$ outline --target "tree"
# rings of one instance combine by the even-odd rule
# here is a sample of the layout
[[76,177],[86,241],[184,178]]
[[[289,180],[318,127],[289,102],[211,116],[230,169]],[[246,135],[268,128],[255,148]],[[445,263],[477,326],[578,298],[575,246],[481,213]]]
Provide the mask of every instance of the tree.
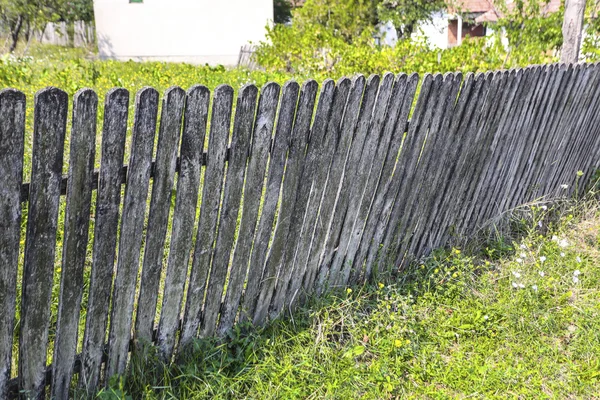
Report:
[[586,0],[565,0],[565,10],[562,28],[563,40],[563,44],[561,52],[561,62],[566,63],[577,63],[581,46]]
[[443,10],[447,7],[445,0],[382,0],[377,6],[377,15],[379,20],[383,22],[391,22],[396,31],[398,39],[408,39],[414,31],[418,24],[431,19],[433,13]]
[[10,32],[11,44],[9,50],[10,52],[14,51],[21,34],[25,33],[27,39],[33,30],[41,30],[50,22],[66,22],[70,23],[78,20],[93,21],[93,7],[92,0],[0,0],[0,19],[5,26],[7,26]]
[[303,7],[295,10],[293,14],[294,24],[300,29],[313,25],[318,25],[327,29],[334,35],[341,38],[348,43],[352,43],[358,38],[362,36],[366,33],[370,35],[374,32],[375,28],[378,23],[377,10],[377,5],[380,0],[307,0]]
[[277,24],[284,24],[290,21],[292,16],[291,12],[292,8],[291,4],[286,0],[274,0],[273,4],[274,10],[274,22]]
[[505,35],[508,40],[508,51],[505,61],[505,65],[526,65],[550,61],[562,44],[562,37],[560,26],[563,19],[563,11],[561,7],[558,11],[548,9],[549,0],[516,0],[510,1],[496,1],[496,10],[501,17],[493,27],[498,36]]

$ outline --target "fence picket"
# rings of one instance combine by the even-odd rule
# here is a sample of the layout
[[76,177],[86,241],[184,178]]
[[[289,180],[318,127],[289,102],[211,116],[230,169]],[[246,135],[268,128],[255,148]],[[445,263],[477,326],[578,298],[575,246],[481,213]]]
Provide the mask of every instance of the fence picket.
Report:
[[258,90],[255,85],[246,85],[240,91],[237,101],[232,139],[230,149],[223,199],[220,208],[220,218],[214,253],[206,292],[206,296],[200,333],[201,337],[212,336],[217,328],[217,320],[226,278],[229,268],[229,263],[235,234],[245,175],[247,161],[250,149],[252,130],[254,123]]
[[286,160],[291,141],[291,136],[300,88],[296,82],[288,81],[284,86],[274,139],[268,169],[268,174],[263,206],[258,225],[248,269],[248,277],[240,312],[240,321],[251,321],[254,315],[263,274],[265,261],[278,204]]
[[231,116],[233,101],[233,89],[227,85],[221,85],[215,89],[210,127],[207,166],[205,170],[201,207],[191,271],[188,288],[183,324],[179,341],[179,349],[185,348],[197,334],[200,321],[205,289],[213,248],[224,174],[227,143],[229,139]]
[[164,362],[169,362],[173,354],[183,295],[188,269],[199,189],[203,149],[207,123],[210,93],[206,87],[198,85],[191,88],[187,93],[180,152],[181,162],[177,185],[177,193],[172,228],[170,250],[168,258],[167,269],[163,299],[157,337],[157,344],[159,348],[159,355]]
[[93,395],[100,380],[100,371],[106,333],[114,264],[116,255],[117,233],[121,192],[121,169],[123,164],[128,113],[129,93],[124,89],[113,89],[106,95],[103,127],[101,164],[96,205],[91,275],[82,354],[82,366],[79,377],[79,386],[85,388],[86,394]]
[[13,345],[13,331],[15,322],[16,300],[21,218],[20,190],[23,179],[24,134],[25,130],[25,97],[23,93],[12,89],[0,90],[0,222],[0,287],[0,307],[3,311],[0,315],[0,398],[8,398],[7,384],[11,374],[11,369]]
[[[129,93],[124,89],[114,89],[106,95],[100,169],[94,172],[97,96],[89,89],[78,92],[74,100],[69,174],[61,176],[68,108],[68,95],[55,87],[42,90],[35,97],[31,183],[23,183],[25,124],[25,96],[12,89],[0,91],[0,256],[0,305],[5,311],[0,318],[0,397],[69,397],[73,373],[78,375],[79,387],[92,397],[101,383],[126,370],[131,352],[155,341],[161,361],[171,363],[176,350],[181,354],[194,338],[225,334],[239,321],[261,325],[304,302],[309,294],[366,281],[383,268],[393,271],[441,246],[456,245],[478,230],[487,228],[502,213],[525,202],[579,195],[600,163],[600,64],[552,65],[476,74],[425,75],[423,79],[403,74],[326,80],[320,89],[315,81],[266,84],[260,91],[252,84],[242,88],[233,108],[234,89],[224,84],[215,89],[209,121],[210,91],[204,86],[168,89],[163,99],[156,160],[152,159],[156,134],[159,93],[148,87],[137,93],[129,165],[123,165],[128,124]],[[92,261],[82,353],[77,354],[92,194],[95,188],[97,193]],[[17,361],[12,360],[16,307],[22,206],[28,201]],[[61,270],[54,264],[61,193],[67,195]],[[50,336],[52,289],[57,277],[61,274],[55,339]],[[160,284],[175,179],[177,184],[163,290]],[[122,185],[126,183],[122,214],[119,216]],[[18,377],[11,380],[11,367],[18,363]],[[196,217],[201,182],[202,192],[198,221]],[[209,125],[208,148],[203,151]]]
[[278,84],[272,82],[265,85],[261,91],[256,119],[253,131],[252,144],[244,188],[244,201],[239,232],[232,259],[231,272],[219,321],[218,332],[221,336],[232,327],[236,316],[242,293],[244,281],[246,277],[258,216],[268,158],[269,149],[275,118],[280,89]]
[[[404,135],[408,113],[408,108],[412,101],[416,87],[416,79],[408,81],[406,75],[399,75],[396,79],[390,101],[382,134],[373,162],[372,170],[363,196],[366,200],[362,205],[349,238],[344,262],[347,264],[340,283],[345,284],[352,273],[352,283],[357,282],[362,271],[362,262],[357,262],[356,257],[360,243],[367,228],[367,223],[371,215],[379,216],[381,212],[382,198],[387,189]],[[410,100],[404,101],[407,93]],[[399,125],[401,129],[395,129]]]
[[[356,187],[351,188],[349,194],[343,194],[338,200],[339,177],[336,181],[334,174],[327,178],[328,179],[324,190],[322,202],[317,219],[315,232],[309,262],[311,266],[311,274],[308,278],[311,286],[314,279],[316,283],[315,291],[319,293],[326,288],[326,281],[329,274],[329,267],[330,261],[334,254],[338,236],[345,218],[347,203],[353,199],[353,191]],[[354,143],[348,162],[356,165],[355,169],[348,172],[348,179],[356,179],[360,171],[360,159],[367,142],[371,140],[374,135],[370,135],[369,124],[379,94],[381,78],[377,75],[373,75],[368,78],[356,122],[352,121],[352,116],[345,115],[344,124],[355,125]],[[339,165],[341,161],[337,161],[336,172],[340,177],[344,167]],[[336,150],[335,154],[339,160],[341,154]],[[331,125],[328,129],[340,129],[336,126]]]
[[151,163],[155,137],[158,106],[158,92],[152,88],[144,88],[136,94],[135,115],[131,151],[121,222],[117,267],[113,290],[108,349],[108,359],[106,367],[106,379],[116,374],[122,374],[125,370],[127,364],[129,344],[131,333],[134,301],[142,241],[142,235],[151,169]]
[[273,293],[282,263],[293,211],[296,200],[299,181],[304,165],[304,156],[318,85],[313,79],[303,83],[291,137],[287,163],[286,163],[281,205],[273,240],[267,258],[259,296],[253,322],[258,325],[263,324],[267,316]]
[[[330,135],[320,139],[322,143],[318,150],[314,160],[308,161],[313,170],[314,178],[308,206],[304,223],[303,233],[299,241],[295,263],[296,272],[290,282],[287,297],[290,305],[299,299],[298,294],[309,266],[307,265],[311,247],[317,228],[316,223],[322,198],[326,187],[330,164],[327,160],[332,158],[332,154],[335,150],[335,137]],[[360,137],[354,135],[362,98],[366,82],[364,76],[358,75],[353,80],[351,89],[343,116],[340,135],[345,140],[352,139],[352,143],[357,145],[356,140],[361,141]],[[325,135],[327,131],[327,118],[324,122],[316,119],[313,125],[313,132],[319,129],[321,135]],[[344,195],[340,192],[340,198]]]
[[68,95],[58,88],[46,88],[37,93],[35,99],[32,165],[26,235],[19,342],[19,371],[20,389],[26,397],[45,398],[45,374],[50,318],[51,293],[53,281],[56,239],[64,145],[68,105]]
[[52,398],[68,398],[77,347],[80,308],[84,284],[84,267],[87,249],[92,191],[92,179],[95,157],[96,119],[98,99],[96,93],[89,89],[84,89],[75,94],[73,110],[73,122],[71,136],[66,210],[63,245],[61,280],[57,327],[54,349],[52,384]]
[[144,255],[137,309],[134,338],[137,344],[151,343],[154,325],[160,279],[162,269],[165,244],[175,171],[186,94],[180,87],[171,87],[165,92],[162,106],[153,183],[145,244]]
[[[328,114],[325,119],[329,118],[333,125],[338,127],[346,109],[359,102],[362,95],[363,86],[359,77],[352,82],[345,80],[338,82],[329,110],[317,109],[305,162],[305,166],[300,181],[300,185],[294,211],[292,217],[290,230],[284,256],[284,264],[288,267],[283,269],[279,277],[272,302],[273,314],[278,315],[286,304],[292,301],[291,297],[286,298],[290,281],[292,280],[292,273],[298,274],[294,280],[300,283],[302,279],[301,272],[293,270],[296,256],[297,246],[303,234],[310,235],[311,228],[308,226],[312,219],[307,213],[312,187],[315,203],[320,200],[320,192],[323,188],[312,184],[315,177],[316,158],[320,158],[323,171],[328,171],[330,176],[335,177],[335,164],[339,157],[330,160],[334,148],[336,152],[343,153],[353,136],[351,131],[345,134],[341,130],[339,135],[328,135],[324,137],[321,135],[326,134],[326,124],[321,124],[320,111]],[[319,124],[316,130],[314,124]]]

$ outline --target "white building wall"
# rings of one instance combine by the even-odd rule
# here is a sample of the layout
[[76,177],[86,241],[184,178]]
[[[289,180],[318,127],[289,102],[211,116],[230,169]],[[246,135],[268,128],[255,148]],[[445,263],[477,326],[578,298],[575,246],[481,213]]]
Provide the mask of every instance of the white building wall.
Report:
[[97,36],[100,57],[122,60],[134,60],[139,61],[150,60],[231,65],[236,64],[241,46],[248,43],[264,40],[267,24],[271,22],[273,17],[273,0],[143,0],[143,3],[129,3],[129,0],[94,0],[94,7]]
[[426,38],[430,47],[434,49],[444,49],[448,48],[448,15],[443,12],[438,12],[433,14],[431,20],[421,23],[413,35],[414,38]]
[[[429,45],[432,49],[446,49],[448,46],[448,14],[441,12],[433,13],[431,20],[422,22],[412,34],[412,38],[418,40],[426,40]],[[395,46],[397,39],[397,35],[393,26],[389,21],[379,27],[379,32],[382,36],[382,44],[391,46]]]

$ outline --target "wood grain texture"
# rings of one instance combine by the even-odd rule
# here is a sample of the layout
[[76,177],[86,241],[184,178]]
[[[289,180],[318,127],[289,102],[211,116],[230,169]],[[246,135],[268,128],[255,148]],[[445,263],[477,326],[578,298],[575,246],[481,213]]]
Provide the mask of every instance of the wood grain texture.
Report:
[[388,261],[395,252],[400,243],[394,243],[394,240],[397,236],[396,232],[402,213],[402,205],[405,205],[405,192],[408,193],[411,186],[412,176],[416,167],[418,156],[424,140],[424,135],[419,133],[424,130],[418,128],[424,123],[423,118],[427,111],[427,100],[429,97],[433,82],[433,77],[430,75],[425,75],[422,81],[420,92],[412,116],[408,131],[402,147],[402,152],[407,159],[404,165],[404,169],[395,173],[401,173],[401,178],[402,185],[387,225],[388,225],[381,248],[381,259],[380,264],[388,266],[392,263]]
[[121,169],[123,164],[128,115],[129,93],[126,89],[118,88],[106,93],[102,134],[101,163],[96,203],[92,265],[82,354],[81,359],[82,366],[79,376],[79,386],[83,388],[88,395],[94,394],[100,380],[100,371],[104,349],[116,251],[120,200],[121,200]]
[[108,359],[106,367],[106,379],[125,372],[128,358],[129,343],[131,336],[134,300],[141,252],[143,228],[146,208],[153,149],[155,139],[159,94],[154,88],[144,88],[137,93],[135,104],[135,115],[130,159],[121,220],[119,248],[116,275],[114,281],[108,347]]
[[258,90],[255,85],[246,85],[240,91],[237,101],[232,139],[230,147],[227,174],[224,190],[223,200],[220,206],[220,217],[215,247],[207,290],[200,333],[200,337],[209,337],[215,333],[217,326],[218,314],[221,306],[222,296],[226,279],[229,269],[229,263],[235,235],[245,176],[247,159],[249,154],[254,123]]
[[283,184],[281,204],[272,243],[267,258],[259,295],[253,320],[254,324],[259,325],[263,324],[268,316],[269,308],[279,273],[284,261],[284,252],[287,241],[292,216],[296,200],[300,177],[304,166],[305,154],[309,131],[313,113],[318,84],[311,79],[302,85],[298,106],[290,139],[290,143]]
[[280,191],[288,152],[291,144],[291,137],[300,88],[297,82],[289,81],[283,87],[283,92],[278,114],[277,124],[269,161],[267,181],[263,205],[254,242],[248,270],[248,277],[240,311],[240,321],[252,321],[256,308],[268,249],[280,195]]
[[92,89],[82,89],[74,96],[73,117],[70,144],[69,178],[67,192],[66,210],[63,240],[62,267],[56,336],[54,342],[52,385],[51,396],[58,399],[68,399],[77,346],[81,302],[84,284],[84,270],[88,242],[92,189],[92,178],[95,160],[96,128],[98,97]]
[[[371,215],[380,216],[383,199],[383,194],[387,191],[394,166],[396,162],[406,127],[407,111],[412,102],[416,85],[416,79],[408,81],[406,75],[398,75],[395,80],[393,89],[384,123],[381,137],[375,155],[360,209],[349,237],[344,262],[346,266],[343,271],[339,284],[344,285],[351,279],[354,284],[362,273],[362,262],[357,262],[356,257],[360,243],[368,227],[367,222]],[[408,91],[409,101],[404,101]]]
[[143,346],[152,342],[159,287],[164,255],[164,248],[168,225],[168,221],[175,174],[176,161],[181,133],[182,119],[185,104],[186,94],[184,90],[178,87],[171,87],[164,94],[162,106],[152,189],[142,270],[135,325],[134,337],[137,345]]
[[[316,224],[322,199],[327,183],[327,179],[331,164],[330,160],[337,147],[333,144],[336,139],[333,135],[326,136],[328,122],[331,117],[324,121],[317,119],[321,113],[317,112],[317,117],[313,125],[313,132],[320,130],[322,136],[320,148],[317,152],[314,160],[308,161],[307,165],[312,165],[314,176],[302,234],[298,242],[294,275],[290,280],[287,298],[290,305],[303,299],[309,293],[308,289],[300,293],[305,279],[311,279],[306,277],[307,273],[311,274],[314,269],[308,263],[311,248],[315,235],[319,228]],[[340,140],[346,142],[352,139],[352,144],[362,146],[355,141],[361,137],[354,136],[361,102],[366,84],[365,76],[359,75],[354,77],[351,86],[341,123]],[[341,184],[342,188],[350,186]],[[341,147],[345,147],[345,143],[341,143]],[[311,134],[311,146],[312,142],[313,134]],[[340,198],[344,195],[340,192]]]
[[[356,186],[352,186],[349,193],[338,200],[339,181],[335,180],[332,174],[332,178],[327,180],[327,185],[324,191],[322,203],[316,223],[312,249],[308,262],[311,267],[305,288],[312,290],[314,284],[314,290],[318,294],[327,289],[326,284],[329,273],[329,265],[335,251],[339,232],[343,224],[346,212],[347,204],[352,201],[352,190],[356,190]],[[380,79],[379,75],[373,75],[368,78],[355,125],[354,144],[350,154],[350,166],[356,165],[347,172],[349,181],[357,178],[360,167],[359,162],[365,144],[371,138],[369,125],[379,91]],[[332,125],[327,129],[339,129]],[[338,165],[337,169],[338,173],[340,169]]]
[[45,374],[50,316],[50,306],[54,269],[57,225],[64,146],[68,104],[68,95],[58,88],[46,88],[37,93],[35,99],[32,166],[26,235],[19,342],[19,380],[21,393],[30,398],[45,398]]
[[192,339],[196,337],[201,320],[201,313],[216,233],[216,229],[224,175],[226,150],[229,139],[233,98],[233,89],[227,85],[221,85],[215,89],[211,116],[207,166],[205,170],[202,198],[197,234],[187,295],[183,324],[179,341],[179,349],[185,349]]
[[0,307],[3,311],[0,315],[0,398],[8,398],[7,383],[11,376],[11,371],[13,344],[13,332],[15,321],[17,286],[17,276],[19,256],[21,219],[20,188],[23,178],[24,134],[25,126],[25,94],[13,89],[0,90]]
[[173,353],[183,297],[185,282],[187,277],[193,233],[200,181],[200,175],[204,142],[208,118],[208,111],[210,99],[210,92],[206,87],[198,85],[193,87],[187,92],[180,152],[181,165],[177,183],[177,193],[172,228],[163,299],[157,337],[157,344],[159,351],[159,355],[164,362],[170,362]]
[[[335,88],[333,81],[327,80],[323,84],[311,132],[299,189],[290,226],[284,257],[284,266],[280,274],[272,301],[272,311],[273,315],[279,314],[285,305],[288,286],[292,277],[292,273],[300,275],[302,271],[294,271],[294,266],[298,244],[302,236],[310,236],[311,227],[307,226],[314,221],[313,216],[308,214],[307,209],[312,196],[313,205],[321,201],[321,195],[316,192],[322,191],[323,186],[318,187],[320,182],[312,182],[317,178],[321,178],[329,172],[330,160],[325,158],[332,154],[338,138],[334,136],[325,136],[327,129],[327,124],[330,118],[336,119],[341,118],[343,110],[335,109],[334,105],[344,107],[342,96],[338,96],[338,101],[334,104]],[[319,176],[315,177],[316,170],[319,166],[321,170]],[[293,280],[302,281],[302,276],[296,276]],[[345,89],[345,82],[340,82],[341,86]]]
[[269,82],[262,88],[252,137],[252,143],[249,155],[248,169],[246,173],[243,202],[243,207],[239,232],[232,259],[230,277],[227,285],[227,289],[218,324],[218,334],[223,335],[233,326],[242,294],[244,282],[247,274],[251,252],[257,224],[259,210],[263,189],[271,139],[274,125],[280,91],[280,87],[277,83]]

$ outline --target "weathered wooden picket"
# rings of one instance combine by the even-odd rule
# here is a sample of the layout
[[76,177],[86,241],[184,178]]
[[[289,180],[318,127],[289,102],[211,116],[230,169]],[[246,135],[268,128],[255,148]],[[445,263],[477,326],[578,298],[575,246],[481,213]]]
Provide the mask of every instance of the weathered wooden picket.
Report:
[[[378,269],[395,269],[458,236],[470,234],[491,218],[518,205],[542,197],[568,196],[588,183],[600,163],[600,68],[597,64],[535,66],[524,69],[476,74],[417,75],[360,76],[318,83],[267,84],[260,91],[251,84],[240,89],[234,108],[234,89],[222,84],[211,93],[203,86],[169,89],[163,96],[159,119],[159,93],[150,87],[137,93],[128,165],[124,165],[128,120],[129,92],[115,88],[106,95],[100,155],[96,155],[98,97],[92,90],[82,90],[74,97],[68,176],[62,176],[69,96],[53,87],[36,94],[30,183],[23,184],[25,127],[25,95],[11,88],[0,92],[0,369],[0,398],[11,396],[67,398],[74,385],[91,394],[110,376],[125,372],[130,352],[146,342],[155,342],[166,363],[195,338],[223,334],[239,320],[262,324],[301,302],[307,295],[367,280]],[[61,275],[57,316],[52,317],[53,279]],[[62,193],[67,195],[63,227],[58,224]],[[55,251],[62,251],[62,263],[55,263]],[[95,159],[100,156],[100,169],[94,172]],[[61,233],[62,247],[57,249],[57,232]]]

